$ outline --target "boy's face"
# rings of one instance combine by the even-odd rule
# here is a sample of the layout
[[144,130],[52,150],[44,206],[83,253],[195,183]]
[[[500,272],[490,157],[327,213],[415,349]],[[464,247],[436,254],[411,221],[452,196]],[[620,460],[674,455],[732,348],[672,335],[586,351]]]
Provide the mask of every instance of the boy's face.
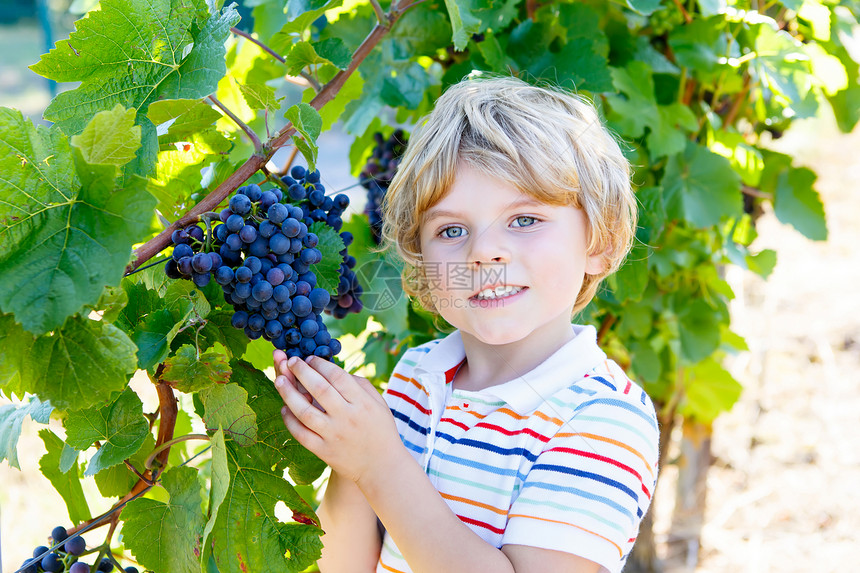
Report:
[[[569,206],[552,206],[538,202],[518,190],[510,183],[486,175],[462,162],[448,194],[425,214],[421,227],[421,250],[424,256],[427,277],[437,310],[450,324],[488,344],[508,344],[531,336],[552,335],[569,330],[571,313],[586,273],[595,274],[601,272],[603,263],[600,256],[586,254],[586,218],[582,210]],[[480,300],[475,296],[487,287],[494,288],[498,286],[516,287],[514,291],[498,294],[496,300]]]

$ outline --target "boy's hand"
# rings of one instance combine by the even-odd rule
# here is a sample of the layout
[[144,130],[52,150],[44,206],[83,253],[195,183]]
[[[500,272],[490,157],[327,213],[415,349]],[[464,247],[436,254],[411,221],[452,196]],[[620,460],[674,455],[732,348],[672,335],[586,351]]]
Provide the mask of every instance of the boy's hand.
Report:
[[282,411],[282,416],[289,431],[299,442],[331,466],[333,470],[355,482],[359,482],[375,469],[386,466],[382,458],[398,452],[402,444],[389,408],[378,392],[367,379],[349,374],[334,363],[318,357],[310,357],[304,361],[298,358],[288,360],[284,352],[276,349],[274,356],[276,375],[275,386],[286,404]]

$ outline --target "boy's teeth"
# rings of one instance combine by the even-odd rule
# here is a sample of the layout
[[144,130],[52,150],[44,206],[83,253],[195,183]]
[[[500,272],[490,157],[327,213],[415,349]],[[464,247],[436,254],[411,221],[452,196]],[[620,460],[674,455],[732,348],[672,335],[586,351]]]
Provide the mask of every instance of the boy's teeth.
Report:
[[493,289],[485,289],[476,296],[477,299],[493,299],[517,293],[523,289],[521,287],[505,286],[500,286]]

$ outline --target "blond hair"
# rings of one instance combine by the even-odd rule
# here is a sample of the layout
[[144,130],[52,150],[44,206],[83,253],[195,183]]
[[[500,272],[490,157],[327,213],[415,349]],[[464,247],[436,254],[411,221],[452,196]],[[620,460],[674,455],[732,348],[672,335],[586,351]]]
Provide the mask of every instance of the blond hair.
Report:
[[422,266],[423,257],[420,251],[420,229],[424,214],[445,196],[453,183],[459,162],[463,161],[487,175],[510,182],[521,192],[544,203],[556,206],[573,206],[583,209],[588,222],[587,241],[588,254],[602,254],[605,262],[604,271],[595,275],[586,275],[573,311],[580,311],[594,297],[601,280],[619,268],[631,246],[636,226],[636,202],[630,184],[630,166],[613,137],[603,125],[593,105],[578,95],[555,89],[534,86],[512,77],[492,77],[465,80],[451,87],[437,100],[434,110],[410,140],[406,152],[383,202],[383,251],[394,250],[403,263],[403,289],[429,312],[437,314]]

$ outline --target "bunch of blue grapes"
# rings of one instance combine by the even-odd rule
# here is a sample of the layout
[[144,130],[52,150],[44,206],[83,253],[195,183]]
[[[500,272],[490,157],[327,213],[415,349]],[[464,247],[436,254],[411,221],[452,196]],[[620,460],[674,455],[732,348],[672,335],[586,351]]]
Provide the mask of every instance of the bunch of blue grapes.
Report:
[[340,234],[346,247],[340,253],[343,257],[339,270],[339,280],[337,288],[337,296],[332,298],[325,310],[326,313],[340,319],[344,318],[350,313],[359,313],[364,308],[360,297],[363,292],[363,288],[359,282],[354,270],[357,260],[348,253],[348,247],[353,241],[353,236],[350,232],[346,231]]
[[[56,546],[53,551],[48,546],[39,546],[33,552],[33,557],[25,561],[16,573],[89,573],[94,567],[79,559],[87,552],[85,539],[80,535],[69,536],[67,530],[62,526],[57,526],[52,531],[51,536],[52,546]],[[109,573],[114,570],[114,564],[109,557],[103,557],[94,569],[101,573]],[[124,569],[124,573],[139,573],[137,568],[130,566]]]
[[365,213],[368,217],[371,229],[375,241],[378,245],[381,240],[381,233],[383,221],[381,207],[385,194],[391,183],[399,166],[408,142],[406,135],[402,129],[396,129],[387,140],[380,132],[374,134],[376,145],[360,175],[360,182],[367,190],[367,201],[365,209]]
[[303,358],[313,355],[329,360],[341,351],[341,343],[329,334],[321,315],[333,300],[327,290],[318,286],[313,266],[322,260],[322,253],[317,248],[319,237],[308,229],[314,222],[321,221],[339,231],[343,224],[341,216],[350,202],[345,194],[327,198],[318,171],[309,171],[297,165],[282,179],[286,192],[277,187],[263,191],[257,184],[243,186],[230,198],[228,206],[219,213],[220,225],[217,221],[205,234],[197,225],[176,233],[173,255],[166,267],[167,276],[190,279],[201,288],[213,280],[222,288],[225,299],[235,310],[230,322],[253,340],[263,337],[288,355]]

